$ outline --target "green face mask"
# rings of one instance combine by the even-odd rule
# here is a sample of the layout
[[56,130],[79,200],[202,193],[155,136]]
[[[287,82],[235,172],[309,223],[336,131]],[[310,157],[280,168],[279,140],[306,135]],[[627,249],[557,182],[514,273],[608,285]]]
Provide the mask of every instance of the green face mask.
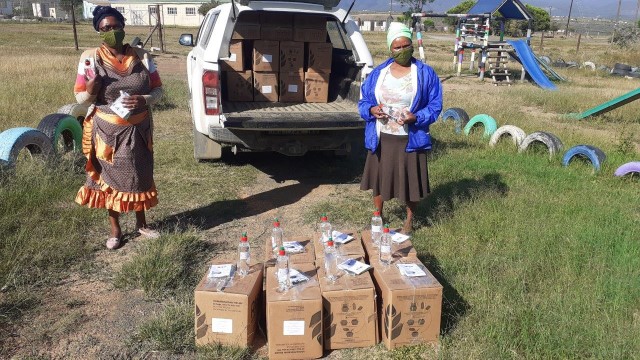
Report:
[[409,47],[411,48],[404,49],[398,52],[391,52],[391,55],[398,64],[403,66],[407,66],[411,63],[411,59],[413,55],[414,51],[413,47]]
[[123,41],[125,36],[124,30],[112,30],[107,32],[100,32],[100,36],[104,43],[110,47],[116,49],[121,49],[123,45]]

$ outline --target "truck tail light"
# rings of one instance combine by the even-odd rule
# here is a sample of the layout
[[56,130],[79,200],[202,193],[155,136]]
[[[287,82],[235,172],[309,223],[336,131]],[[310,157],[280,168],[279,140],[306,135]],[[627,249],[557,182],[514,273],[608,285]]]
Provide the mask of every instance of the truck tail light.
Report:
[[220,88],[219,73],[216,71],[205,71],[202,76],[203,86],[203,94],[205,114],[208,115],[219,115],[220,99]]

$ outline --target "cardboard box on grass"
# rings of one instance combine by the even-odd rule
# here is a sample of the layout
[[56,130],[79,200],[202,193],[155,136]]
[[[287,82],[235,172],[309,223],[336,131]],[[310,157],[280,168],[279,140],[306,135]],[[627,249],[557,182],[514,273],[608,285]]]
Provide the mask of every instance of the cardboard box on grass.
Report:
[[324,16],[320,16],[309,14],[295,14],[293,27],[294,41],[309,42],[326,42],[327,36],[326,18]]
[[[340,257],[360,257],[364,258],[366,254],[364,249],[362,246],[361,241],[359,241],[357,233],[354,231],[339,231],[343,233],[354,237],[354,239],[344,244],[339,244],[335,243],[336,250]],[[326,244],[320,240],[320,235],[318,232],[315,237],[313,242],[315,250],[317,260],[323,259],[324,251]]]
[[[318,261],[318,276],[323,299],[324,317],[324,346],[327,350],[375,346],[379,341],[379,329],[375,287],[371,277],[371,270],[358,275],[348,275],[342,271],[336,281],[332,283],[327,280],[323,261]],[[364,257],[351,257],[359,261],[364,262]]]
[[228,59],[220,61],[222,70],[225,71],[236,71],[240,72],[245,70],[244,65],[244,44],[242,40],[231,40],[229,44],[229,55]]
[[251,70],[240,72],[224,72],[226,84],[227,98],[230,101],[253,101],[254,84],[253,83],[253,74]]
[[260,20],[257,12],[253,12],[245,11],[240,14],[232,35],[232,39],[260,39],[260,35],[261,29]]
[[[256,335],[259,317],[263,282],[263,264],[259,263],[251,266],[249,275],[242,277],[236,274],[231,281],[227,282],[221,292],[217,290],[220,284],[225,284],[223,279],[210,279],[207,272],[196,288],[194,294],[195,312],[195,323],[196,345],[202,345],[216,343],[241,347],[251,346]],[[229,264],[235,264],[235,260],[216,260],[209,263],[214,265]]]
[[[395,258],[402,258],[406,257],[413,258],[417,258],[417,252],[413,246],[411,240],[407,240],[399,244],[392,242],[392,256]],[[375,259],[379,259],[379,252],[378,248],[373,245],[371,238],[371,234],[370,230],[363,230],[361,233],[361,239],[366,255],[367,260]]]
[[279,77],[279,102],[295,102],[299,103],[304,102],[304,74],[301,70],[297,72],[280,72]]
[[254,91],[253,96],[255,102],[278,102],[278,73],[255,72],[253,73],[254,81]]
[[[305,264],[315,264],[315,255],[314,246],[312,243],[312,237],[301,236],[285,237],[284,241],[295,241],[304,246],[304,252],[298,253],[287,254],[289,257],[289,261],[290,265]],[[272,246],[271,236],[265,240],[265,265],[269,267],[274,266],[275,262],[275,258]]]
[[307,72],[305,75],[305,102],[310,103],[326,103],[328,100],[328,94],[330,74],[328,73],[311,73]]
[[[441,317],[443,287],[417,258],[402,258],[396,260],[390,265],[386,266],[375,260],[369,261],[373,268],[374,281],[378,294],[381,335],[382,341],[389,350],[400,346],[427,343],[437,345],[439,337]],[[417,264],[426,272],[427,276],[417,277],[406,277],[401,274],[395,263],[410,263]]]
[[269,267],[266,271],[266,297],[268,352],[269,359],[273,360],[282,359],[315,359],[323,356],[322,305],[322,299],[315,264],[294,264],[289,266],[311,278],[307,282],[296,285],[287,291],[283,293],[278,290],[278,284],[275,272],[276,267]]
[[287,41],[281,41],[279,45],[279,50],[280,54],[279,65],[281,73],[288,72],[298,73],[303,71],[304,63],[304,55],[305,55],[303,42]]
[[331,72],[332,61],[332,57],[333,45],[330,43],[307,43],[307,49],[306,56],[307,64],[306,73],[318,73],[325,74]]
[[279,42],[270,40],[255,40],[253,43],[253,68],[254,72],[279,72],[279,60],[280,56],[279,49]]

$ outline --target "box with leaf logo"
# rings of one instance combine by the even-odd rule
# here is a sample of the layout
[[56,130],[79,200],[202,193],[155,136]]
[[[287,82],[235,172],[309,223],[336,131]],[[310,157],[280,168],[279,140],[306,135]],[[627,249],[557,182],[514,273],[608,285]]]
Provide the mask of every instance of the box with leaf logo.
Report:
[[322,298],[315,265],[311,264],[295,264],[290,267],[296,270],[303,276],[296,276],[307,280],[298,282],[285,292],[279,290],[275,267],[266,268],[266,315],[268,346],[268,355],[270,360],[283,359],[313,359],[322,357],[323,353]]
[[386,266],[374,259],[369,261],[373,268],[374,281],[378,292],[381,334],[382,340],[388,349],[393,349],[400,346],[425,343],[438,344],[440,329],[443,287],[417,258],[404,258],[395,260],[392,264]]
[[[329,282],[326,278],[324,267],[324,262],[318,260],[318,273],[324,308],[324,339],[325,349],[331,350],[336,349],[355,348],[373,346],[379,342],[378,316],[376,302],[376,294],[370,271],[365,270],[356,275],[355,273],[348,275],[343,270],[335,282]],[[366,266],[362,257],[344,257],[339,262],[343,264],[350,261],[359,261],[358,265]]]
[[196,287],[194,296],[195,308],[195,324],[196,344],[201,345],[217,343],[242,347],[251,346],[256,335],[258,319],[259,318],[263,280],[263,264],[253,264],[248,275],[241,277],[234,272],[235,260],[224,261],[216,260],[210,263],[207,273]]

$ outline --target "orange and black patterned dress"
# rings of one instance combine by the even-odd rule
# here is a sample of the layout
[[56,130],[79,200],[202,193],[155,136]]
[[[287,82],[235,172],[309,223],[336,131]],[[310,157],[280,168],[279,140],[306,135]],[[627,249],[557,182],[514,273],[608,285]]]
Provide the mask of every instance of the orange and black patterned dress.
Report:
[[87,56],[95,55],[95,72],[102,76],[102,86],[97,95],[92,98],[94,106],[84,121],[82,148],[87,159],[86,168],[87,178],[85,183],[78,192],[75,201],[81,205],[86,205],[91,208],[102,208],[122,212],[147,210],[158,203],[156,187],[153,176],[153,122],[151,112],[148,106],[133,110],[128,119],[121,118],[110,109],[111,104],[120,96],[120,91],[124,91],[131,95],[147,95],[162,85],[156,69],[148,58],[141,59],[138,51],[126,45],[124,49],[125,57],[119,62],[104,45],[98,49],[85,52],[81,58],[74,91],[76,96],[86,90],[83,64]]

